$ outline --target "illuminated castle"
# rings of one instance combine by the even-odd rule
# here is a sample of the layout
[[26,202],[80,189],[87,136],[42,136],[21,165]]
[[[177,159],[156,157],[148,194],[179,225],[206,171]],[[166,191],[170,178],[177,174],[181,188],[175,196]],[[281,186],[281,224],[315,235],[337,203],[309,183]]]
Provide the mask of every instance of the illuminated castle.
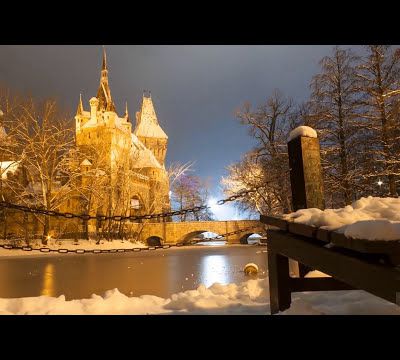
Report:
[[[103,59],[100,82],[96,97],[92,97],[89,102],[90,111],[85,111],[81,95],[75,117],[76,125],[76,144],[78,149],[89,152],[90,148],[102,153],[101,176],[107,177],[110,190],[109,198],[96,211],[106,215],[113,208],[113,214],[124,215],[132,211],[136,214],[145,213],[155,213],[170,210],[168,175],[165,168],[165,160],[168,142],[168,137],[159,124],[150,93],[144,93],[142,101],[141,110],[136,113],[136,123],[133,132],[127,104],[123,117],[118,115],[109,87],[106,51],[103,51]],[[85,182],[85,174],[93,173],[92,168],[100,166],[93,163],[93,159],[87,157],[81,163],[82,181]],[[119,189],[122,181],[125,182],[123,195]]]

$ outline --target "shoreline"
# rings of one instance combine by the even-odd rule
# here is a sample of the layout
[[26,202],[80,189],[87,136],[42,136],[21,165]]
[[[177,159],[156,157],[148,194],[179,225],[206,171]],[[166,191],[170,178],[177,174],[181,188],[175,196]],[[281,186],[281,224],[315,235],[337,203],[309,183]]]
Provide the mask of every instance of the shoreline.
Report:
[[[78,255],[93,255],[116,254],[120,253],[116,251],[115,252],[93,253],[92,252],[80,253],[71,252],[65,253],[60,253],[56,251],[45,252],[35,251],[27,251],[12,249],[8,249],[0,248],[0,259],[8,259],[23,258],[36,257],[55,256]],[[241,246],[256,246],[262,248],[266,248],[265,245],[254,244],[250,245],[238,244],[210,245],[187,245],[183,246],[166,248],[164,249],[160,248],[155,250],[150,250],[146,245],[140,244],[143,246],[137,246],[125,247],[124,249],[140,248],[141,250],[133,252],[131,253],[147,252],[151,251],[166,250],[173,250],[186,249],[190,247],[192,249],[214,248]],[[108,248],[104,247],[92,248],[94,247],[86,248],[85,250],[85,246],[76,245],[76,248],[70,248],[67,250],[75,250],[80,249],[88,251],[93,250],[108,250],[123,249],[123,247],[113,246]],[[48,247],[51,249],[65,249],[69,248],[65,246],[63,247]],[[119,252],[125,254],[128,252]],[[130,243],[133,245],[138,245],[134,244]]]

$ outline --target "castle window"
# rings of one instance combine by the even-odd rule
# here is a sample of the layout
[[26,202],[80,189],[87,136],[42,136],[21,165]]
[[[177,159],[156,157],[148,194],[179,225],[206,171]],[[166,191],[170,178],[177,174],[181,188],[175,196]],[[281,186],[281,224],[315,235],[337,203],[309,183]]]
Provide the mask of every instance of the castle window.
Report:
[[140,208],[140,204],[139,200],[137,196],[135,196],[131,198],[130,205],[131,210],[138,210]]
[[89,132],[88,137],[90,140],[90,134]]

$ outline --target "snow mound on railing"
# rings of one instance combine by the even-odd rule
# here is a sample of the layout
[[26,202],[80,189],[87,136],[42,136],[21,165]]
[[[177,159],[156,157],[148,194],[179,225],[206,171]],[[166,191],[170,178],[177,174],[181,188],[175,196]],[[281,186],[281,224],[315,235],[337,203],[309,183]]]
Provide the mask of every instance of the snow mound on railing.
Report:
[[289,136],[288,141],[289,142],[294,139],[300,136],[315,138],[317,138],[317,133],[313,128],[306,126],[299,126],[290,132]]
[[329,230],[334,230],[354,239],[379,240],[400,240],[400,198],[383,198],[368,196],[370,197],[364,197],[343,208],[322,210],[314,208],[299,210],[293,213],[284,215],[284,219]]

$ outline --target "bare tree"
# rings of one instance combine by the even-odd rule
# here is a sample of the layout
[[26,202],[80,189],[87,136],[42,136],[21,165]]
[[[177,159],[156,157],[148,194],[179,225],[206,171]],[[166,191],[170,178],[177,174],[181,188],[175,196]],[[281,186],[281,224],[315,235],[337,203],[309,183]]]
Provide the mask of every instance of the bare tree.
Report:
[[372,177],[375,179],[382,176],[387,177],[387,189],[390,196],[397,196],[397,185],[399,180],[400,170],[400,160],[398,156],[398,144],[400,124],[398,123],[398,119],[395,115],[396,99],[399,95],[400,83],[400,55],[399,51],[390,46],[382,45],[371,45],[366,47],[367,54],[363,58],[358,68],[359,88],[363,95],[362,99],[362,103],[364,110],[362,115],[364,120],[363,127],[370,146],[365,154],[368,158],[373,160],[375,164],[370,167],[371,173],[364,174],[367,177]]
[[[247,125],[249,129],[249,134],[256,139],[257,143],[256,147],[251,153],[244,157],[244,163],[233,165],[230,169],[230,176],[224,180],[225,184],[231,181],[234,182],[241,180],[244,184],[249,180],[244,177],[241,179],[237,177],[241,174],[246,175],[246,173],[252,165],[257,169],[262,168],[262,174],[259,178],[266,186],[264,191],[269,193],[263,199],[269,203],[262,205],[261,211],[285,212],[289,211],[291,207],[290,198],[290,190],[289,171],[287,149],[287,136],[291,129],[295,126],[294,115],[295,110],[293,102],[290,98],[285,97],[279,90],[275,90],[272,95],[264,104],[253,110],[250,104],[245,104],[242,109],[237,112],[237,116],[242,124]],[[248,202],[252,199],[244,199],[244,202]]]
[[[31,98],[18,104],[18,110],[10,113],[7,119],[10,138],[14,145],[15,154],[25,171],[27,178],[27,185],[23,191],[19,193],[18,202],[28,205],[34,205],[49,210],[57,210],[68,198],[73,193],[70,187],[71,175],[67,176],[62,172],[65,167],[65,160],[69,150],[74,144],[73,132],[71,119],[60,111],[55,101],[51,100],[46,100],[42,102],[37,102]],[[37,216],[38,220],[43,224],[43,235],[42,242],[46,245],[50,227],[50,219],[47,215],[43,217]]]
[[312,126],[317,129],[321,144],[322,161],[325,180],[325,189],[335,200],[334,206],[343,206],[351,203],[354,199],[357,181],[360,170],[355,161],[355,155],[358,149],[356,136],[360,105],[358,87],[358,79],[356,75],[356,65],[358,58],[352,51],[335,47],[331,55],[323,58],[320,62],[321,72],[313,77],[311,84],[312,92],[308,119]]
[[[171,187],[173,203],[177,205],[179,210],[200,206],[205,206],[208,204],[209,196],[209,182],[195,175],[183,174],[176,178]],[[194,220],[198,221],[203,220],[207,221],[212,220],[212,215],[208,208],[207,209],[194,213],[187,213],[179,216],[179,221],[187,221]]]

